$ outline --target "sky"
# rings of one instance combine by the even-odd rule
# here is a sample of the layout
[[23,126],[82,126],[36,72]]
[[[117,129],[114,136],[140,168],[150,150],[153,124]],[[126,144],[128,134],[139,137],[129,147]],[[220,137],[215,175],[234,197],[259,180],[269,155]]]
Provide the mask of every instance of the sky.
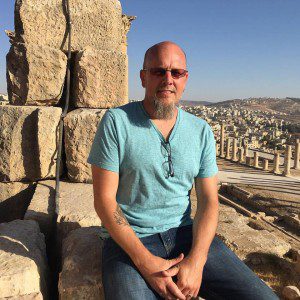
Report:
[[[140,83],[139,74],[142,64],[144,53],[149,47],[158,42],[168,40],[176,42],[184,49],[187,55],[189,78],[183,99],[188,100],[213,102],[237,98],[260,97],[300,97],[300,0],[191,0],[187,1],[173,0],[153,0],[149,1],[135,0],[121,0],[124,14],[137,16],[128,35],[129,81],[129,98],[136,100],[143,99],[144,91]],[[5,58],[10,46],[4,29],[14,29],[13,18],[14,0],[0,0],[0,93],[6,93],[6,65]]]

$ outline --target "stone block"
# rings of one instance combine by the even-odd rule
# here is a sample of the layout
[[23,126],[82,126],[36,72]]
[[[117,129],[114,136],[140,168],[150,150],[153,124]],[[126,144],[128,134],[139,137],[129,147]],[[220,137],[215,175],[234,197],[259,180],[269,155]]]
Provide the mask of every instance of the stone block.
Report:
[[[118,0],[69,0],[72,29],[72,51],[78,51],[89,45],[97,49],[120,49],[125,29],[125,25],[122,19],[121,5]],[[65,1],[57,0],[39,1],[41,0],[16,0],[15,11],[15,42],[24,42],[30,44],[47,46],[59,49],[67,50],[68,42],[68,32],[66,18],[66,10],[64,5]]]
[[73,94],[76,107],[103,108],[109,108],[122,105],[128,102],[128,62],[127,55],[120,52],[101,50],[95,50],[89,47],[77,54],[75,62],[75,81]]
[[58,229],[58,238],[61,242],[67,235],[71,231],[81,227],[98,226],[102,224],[94,208],[94,203],[93,188],[92,184],[74,183],[64,182],[60,182],[60,195],[59,202],[57,223]]
[[22,219],[31,200],[33,196],[36,184],[32,183],[10,182],[7,183],[0,182],[0,223],[12,221],[16,219]]
[[56,228],[55,200],[55,180],[47,180],[43,181],[39,181],[36,187],[34,194],[23,219],[28,220],[32,220],[36,221],[39,225],[41,231],[45,236],[47,241],[53,236]]
[[36,181],[42,179],[51,178],[55,178],[55,172],[57,155],[58,133],[58,126],[62,108],[54,107],[13,106],[11,105],[6,106],[0,106],[0,150],[1,154],[0,159],[0,181]]
[[295,286],[285,286],[282,292],[282,294],[286,300],[299,300],[300,298],[300,293],[299,289]]
[[59,297],[61,300],[74,299],[72,300],[81,299],[104,299],[102,284],[101,264],[102,248],[102,241],[99,234],[99,227],[90,227],[88,228],[82,228],[73,230],[63,242],[62,259],[63,264],[62,266],[62,270],[59,276]]
[[92,182],[91,166],[86,162],[89,154],[92,143],[94,139],[98,124],[103,116],[106,110],[94,109],[78,109],[71,112],[65,117],[64,122],[65,143],[66,161],[68,172],[68,176],[71,181],[78,182]]
[[23,44],[14,44],[11,47],[7,55],[7,83],[9,100],[11,104],[18,105],[35,105],[48,106],[57,104],[61,97],[65,80],[67,59],[66,55],[61,50],[34,44],[27,45]]
[[0,294],[1,299],[47,299],[48,293],[49,272],[47,264],[46,249],[43,234],[40,232],[38,224],[34,221],[22,220],[15,220],[15,221],[0,224]]
[[232,208],[220,205],[220,214],[217,234],[225,243],[231,249],[243,260],[251,253],[257,253],[272,254],[278,257],[282,257],[291,249],[291,245],[273,234],[266,230],[256,230],[248,226],[248,218],[239,214]]

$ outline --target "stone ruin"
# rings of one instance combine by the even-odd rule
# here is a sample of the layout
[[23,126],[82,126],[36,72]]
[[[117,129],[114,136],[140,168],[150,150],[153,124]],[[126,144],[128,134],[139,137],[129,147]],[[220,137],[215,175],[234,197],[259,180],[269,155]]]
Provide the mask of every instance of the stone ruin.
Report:
[[[69,110],[63,121],[64,128],[59,201],[55,202],[55,179],[59,137],[59,125],[65,103],[68,39],[66,0],[15,0],[15,31],[6,31],[12,45],[7,56],[7,80],[9,103],[0,106],[0,221],[0,299],[86,299],[104,299],[101,278],[101,259],[102,243],[99,233],[101,222],[94,209],[91,169],[86,161],[99,122],[107,109],[128,103],[128,79],[127,34],[135,17],[123,15],[119,0],[68,0],[72,24],[71,61],[71,89]],[[234,250],[240,255],[241,259],[246,259],[249,252],[265,253],[281,258],[290,250],[290,245],[265,231],[259,232],[247,225],[247,220],[233,209],[222,206],[218,235]],[[195,211],[196,202],[192,199],[193,215]],[[238,146],[233,142],[234,153]],[[253,256],[254,261],[262,259]],[[226,155],[231,158],[230,150]],[[239,159],[233,154],[233,160]],[[235,229],[233,236],[232,225]]]
[[[59,295],[60,299],[79,299],[84,295],[89,299],[102,299],[101,277],[99,271],[101,248],[97,226],[102,225],[94,210],[91,172],[87,159],[98,124],[107,109],[128,103],[128,75],[127,34],[135,17],[123,15],[120,0],[69,0],[69,8],[71,23],[71,58],[70,62],[71,78],[69,110],[63,120],[63,139],[62,162],[60,170],[61,179],[59,203],[55,203],[55,176],[58,154],[59,132],[59,124],[65,104],[68,43],[69,33],[67,8],[67,0],[15,0],[15,31],[6,31],[11,44],[7,57],[7,84],[9,103],[0,107],[0,256],[0,299],[54,299]],[[85,260],[79,260],[88,247],[91,256],[84,255]],[[90,227],[80,231],[76,232],[79,227]],[[95,252],[99,255],[96,262]]]
[[[216,143],[216,154],[221,158],[234,162],[246,165],[253,168],[271,172],[277,175],[291,176],[291,169],[300,170],[300,140],[298,139],[296,140],[295,145],[287,145],[285,150],[284,157],[280,157],[280,155],[278,152],[274,152],[274,154],[268,154],[264,156],[260,156],[260,150],[252,151],[253,155],[249,153],[248,145],[242,141],[238,147],[238,137],[228,137],[226,133],[226,127],[223,122],[221,125],[220,139],[220,143]],[[272,164],[272,168],[268,168],[270,163]],[[291,154],[293,149],[293,155]],[[280,165],[282,167],[280,170]]]

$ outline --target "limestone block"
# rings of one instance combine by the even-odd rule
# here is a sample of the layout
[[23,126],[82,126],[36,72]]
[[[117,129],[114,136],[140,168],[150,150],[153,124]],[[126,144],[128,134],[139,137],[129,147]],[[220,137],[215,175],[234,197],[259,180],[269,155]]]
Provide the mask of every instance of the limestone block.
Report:
[[0,159],[0,181],[18,181],[22,180],[35,181],[41,179],[55,177],[55,171],[57,155],[58,133],[58,126],[62,108],[54,107],[13,106],[11,104],[6,106],[0,106],[0,150],[1,154]]
[[46,180],[44,181],[39,181],[37,185],[33,196],[29,206],[25,214],[24,219],[27,220],[35,220],[39,225],[41,231],[45,236],[47,241],[54,234],[56,227],[55,202],[55,180]]
[[40,232],[38,224],[34,221],[22,220],[15,220],[15,221],[0,224],[0,295],[1,299],[47,299],[48,292],[47,284],[49,280],[46,252],[46,248],[43,234]]
[[266,230],[256,230],[247,225],[249,219],[239,214],[232,208],[227,207],[224,210],[224,205],[220,205],[220,214],[217,232],[218,236],[220,236],[227,246],[236,252],[240,259],[245,259],[249,253],[259,253],[272,254],[281,257],[289,251],[291,247],[291,245],[273,234]]
[[94,109],[78,109],[71,112],[65,117],[64,122],[65,143],[66,161],[68,172],[68,176],[71,181],[80,182],[92,182],[91,166],[86,162],[89,154],[92,143],[93,142],[98,124],[102,118],[106,110]]
[[0,223],[7,222],[17,219],[22,219],[34,193],[35,188],[35,184],[31,183],[11,182],[5,183],[0,181]]
[[94,208],[93,186],[90,184],[62,182],[60,182],[60,195],[59,202],[57,223],[58,229],[58,237],[61,242],[64,239],[70,231],[81,227],[98,226],[102,224]]
[[27,45],[23,44],[14,44],[11,47],[7,55],[7,83],[9,100],[11,104],[18,105],[35,105],[48,106],[57,104],[61,97],[65,80],[67,59],[66,55],[60,50],[34,44]]
[[[72,29],[72,51],[78,51],[89,45],[97,49],[116,49],[121,47],[124,29],[124,25],[122,20],[121,3],[117,0],[69,0]],[[50,0],[46,1],[34,0],[17,0],[15,7],[15,41],[31,44],[49,46],[58,49],[67,50],[68,42],[67,43],[68,32],[66,20],[66,10],[64,6],[65,1],[57,0]]]
[[63,300],[68,299],[78,300],[81,299],[104,299],[102,284],[101,264],[102,248],[102,241],[99,234],[99,227],[91,227],[87,228],[82,228],[72,231],[63,242],[63,249],[62,253],[63,259],[63,263],[62,270],[59,277],[59,299]]
[[296,261],[295,268],[296,272],[300,274],[300,250],[298,250],[297,253]]
[[284,287],[284,288],[282,292],[282,295],[286,298],[284,299],[291,300],[296,300],[300,299],[300,293],[299,289],[295,286],[288,286]]
[[122,105],[128,102],[128,62],[127,55],[122,53],[113,51],[97,50],[97,51],[89,47],[84,50],[79,52],[76,57],[75,66],[75,83],[74,88],[75,106],[78,107],[101,108],[108,108]]

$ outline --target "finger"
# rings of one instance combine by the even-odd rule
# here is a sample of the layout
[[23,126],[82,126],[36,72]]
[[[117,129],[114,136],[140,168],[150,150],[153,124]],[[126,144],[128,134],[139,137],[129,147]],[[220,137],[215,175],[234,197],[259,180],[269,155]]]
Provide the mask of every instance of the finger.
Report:
[[166,269],[169,269],[173,266],[179,263],[183,260],[184,256],[184,255],[182,252],[179,256],[173,259],[168,260],[169,264],[168,268]]
[[176,284],[179,290],[183,292],[185,290],[186,290],[186,294],[189,290],[187,285],[187,281],[182,278],[178,276]]
[[185,288],[181,290],[182,294],[186,296],[186,298],[189,294],[191,299],[191,295],[192,295],[189,289],[187,288]]
[[179,271],[179,266],[177,265],[167,270],[163,271],[162,270],[162,275],[165,276],[172,276],[170,277],[177,275]]
[[172,295],[172,296],[178,299],[184,300],[186,299],[184,295],[182,293],[178,288],[176,284],[172,281],[167,285],[167,289]]

